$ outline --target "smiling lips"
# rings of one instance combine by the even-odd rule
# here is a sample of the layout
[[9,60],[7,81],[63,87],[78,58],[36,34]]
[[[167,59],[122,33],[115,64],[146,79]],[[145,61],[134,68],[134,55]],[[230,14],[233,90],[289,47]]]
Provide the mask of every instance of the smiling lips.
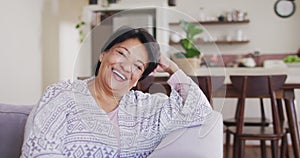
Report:
[[123,74],[118,71],[114,69],[111,71],[118,76],[118,77],[124,81],[128,80],[127,79],[127,77],[123,75]]

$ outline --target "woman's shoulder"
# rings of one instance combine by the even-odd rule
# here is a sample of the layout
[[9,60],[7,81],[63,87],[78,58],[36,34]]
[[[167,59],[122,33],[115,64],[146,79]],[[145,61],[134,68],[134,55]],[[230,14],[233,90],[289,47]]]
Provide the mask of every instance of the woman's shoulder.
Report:
[[68,100],[72,99],[76,96],[81,95],[87,96],[89,95],[89,91],[87,85],[88,80],[73,80],[75,81],[69,80],[63,80],[65,81],[60,81],[52,84],[47,87],[42,96],[40,101],[48,103],[47,102],[55,100]]
[[54,94],[64,92],[75,92],[79,91],[80,92],[85,92],[83,91],[87,90],[87,83],[89,79],[85,79],[87,80],[73,80],[75,81],[70,80],[66,80],[57,82],[50,85],[46,88],[45,92],[51,93]]
[[67,91],[72,90],[72,83],[74,83],[70,80],[66,80],[64,81],[60,81],[52,84],[46,87],[48,88],[45,89],[45,93],[54,94],[58,93],[59,92]]
[[63,81],[59,81],[55,83],[49,85],[48,87],[51,87],[49,88],[53,87],[57,87],[59,89],[65,89],[66,87],[70,87],[72,85],[73,81],[71,80],[61,80]]
[[62,81],[55,83],[52,84],[48,86],[47,87],[44,92],[40,100],[40,103],[46,103],[53,99],[54,98],[55,98],[61,94],[65,92],[70,91],[72,88],[72,81],[70,80],[65,80],[67,81]]

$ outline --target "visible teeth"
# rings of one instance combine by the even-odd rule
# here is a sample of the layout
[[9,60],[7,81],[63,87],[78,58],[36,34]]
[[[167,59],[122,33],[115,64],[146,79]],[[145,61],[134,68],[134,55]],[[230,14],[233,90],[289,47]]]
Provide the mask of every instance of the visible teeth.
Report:
[[113,70],[114,73],[119,76],[122,80],[126,80],[126,77],[122,75],[122,74],[115,70]]

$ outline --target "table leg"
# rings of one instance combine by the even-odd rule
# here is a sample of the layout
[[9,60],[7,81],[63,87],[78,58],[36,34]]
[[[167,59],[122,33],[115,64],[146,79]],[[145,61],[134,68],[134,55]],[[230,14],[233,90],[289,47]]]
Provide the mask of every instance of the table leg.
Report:
[[286,90],[285,93],[285,97],[284,95],[285,100],[286,110],[288,121],[290,134],[291,134],[292,143],[294,154],[294,155],[296,158],[300,158],[300,142],[298,129],[297,116],[294,103],[294,91],[292,90]]

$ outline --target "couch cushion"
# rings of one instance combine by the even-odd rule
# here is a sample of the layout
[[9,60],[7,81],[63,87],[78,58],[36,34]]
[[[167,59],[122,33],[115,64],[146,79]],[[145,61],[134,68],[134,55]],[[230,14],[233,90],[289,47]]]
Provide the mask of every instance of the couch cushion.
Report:
[[0,138],[1,142],[0,145],[0,149],[1,157],[12,158],[16,158],[20,156],[21,148],[23,140],[24,130],[27,118],[30,112],[33,107],[33,105],[16,105],[0,104]]
[[221,113],[213,111],[211,117],[207,119],[206,123],[200,126],[196,126],[189,128],[181,129],[173,132],[168,135],[162,141],[159,145],[149,157],[150,158],[166,158],[164,157],[180,158],[184,157],[191,158],[223,158],[223,121]]

